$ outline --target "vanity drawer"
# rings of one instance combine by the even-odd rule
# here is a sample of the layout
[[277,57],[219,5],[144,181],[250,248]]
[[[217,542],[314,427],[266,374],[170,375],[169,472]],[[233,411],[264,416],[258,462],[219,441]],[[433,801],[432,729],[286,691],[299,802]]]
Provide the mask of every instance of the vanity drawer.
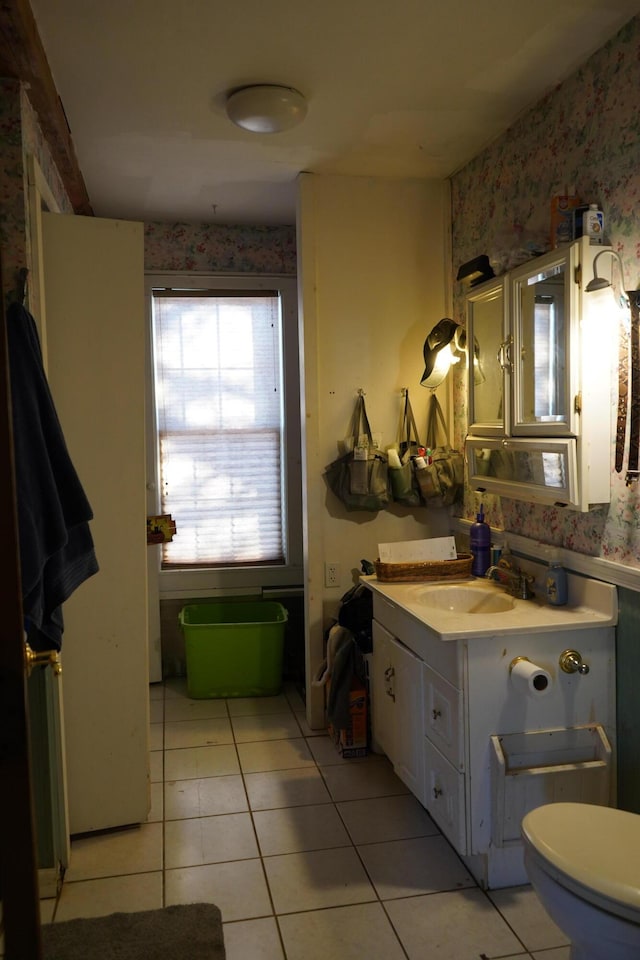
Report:
[[458,643],[454,641],[443,641],[425,624],[416,619],[391,600],[373,590],[373,617],[423,661],[432,665],[443,676],[456,686],[462,686],[462,669],[458,654]]
[[423,665],[423,686],[425,702],[424,712],[425,722],[425,734],[458,771],[465,770],[463,706],[463,694],[427,665]]
[[444,834],[454,846],[458,853],[465,855],[467,851],[467,839],[465,793],[465,776],[457,771],[426,737],[424,743],[425,777],[425,795],[424,804],[427,810]]

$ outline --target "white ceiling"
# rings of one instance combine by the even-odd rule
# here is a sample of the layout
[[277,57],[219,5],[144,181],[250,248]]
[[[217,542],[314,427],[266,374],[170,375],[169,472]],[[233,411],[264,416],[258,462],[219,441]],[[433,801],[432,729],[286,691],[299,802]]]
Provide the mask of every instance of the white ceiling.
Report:
[[[507,127],[520,113],[575,70],[638,12],[638,0],[445,0],[237,0],[224,4],[213,0],[32,0],[32,7],[51,70],[68,119],[79,162],[95,215],[134,219],[270,224],[295,222],[295,178],[300,171],[395,177],[443,177],[454,173]],[[308,116],[299,128],[279,134],[250,134],[232,125],[223,112],[226,92],[239,85],[262,82],[297,87],[308,99]]]

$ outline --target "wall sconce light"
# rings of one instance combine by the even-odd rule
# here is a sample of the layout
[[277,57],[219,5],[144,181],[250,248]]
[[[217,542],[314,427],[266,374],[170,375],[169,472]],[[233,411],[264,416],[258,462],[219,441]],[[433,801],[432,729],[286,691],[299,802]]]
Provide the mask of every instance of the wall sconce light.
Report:
[[612,281],[598,275],[597,268],[598,260],[606,254],[612,256],[618,265],[620,271],[621,287],[621,300],[626,301],[628,306],[628,298],[624,290],[624,270],[622,260],[617,251],[610,249],[606,249],[598,252],[594,259],[593,264],[594,278],[586,285],[585,292],[590,293],[607,289],[612,288]]
[[[618,401],[615,452],[615,472],[621,473],[624,460],[628,412],[629,374],[631,374],[631,433],[626,483],[627,487],[639,478],[638,465],[639,455],[637,439],[640,429],[640,373],[634,361],[638,354],[640,339],[637,323],[632,323],[630,295],[624,290],[624,270],[621,256],[612,249],[598,251],[593,262],[593,277],[584,288],[590,296],[585,302],[585,312],[582,319],[582,328],[585,347],[583,354],[583,379],[588,383],[592,377],[601,376],[604,370],[617,368],[618,384]],[[612,281],[598,275],[597,262],[606,254],[612,256],[620,272],[620,294],[616,300]],[[615,338],[619,338],[617,358],[614,349]],[[629,340],[631,340],[631,370],[629,363]],[[603,338],[602,332],[604,328],[607,332]]]
[[486,280],[496,277],[487,255],[481,255],[461,265],[459,268],[456,279],[468,282],[472,288]]
[[425,368],[420,384],[426,388],[433,389],[440,385],[447,375],[452,364],[460,360],[460,356],[455,354],[464,351],[464,347],[461,341],[461,335],[463,331],[460,325],[448,318],[443,318],[429,333],[424,343],[423,350]]
[[238,88],[230,92],[226,102],[226,112],[229,119],[238,126],[253,133],[276,133],[291,129],[303,121],[307,112],[307,104],[303,94],[291,87],[273,84],[257,84]]

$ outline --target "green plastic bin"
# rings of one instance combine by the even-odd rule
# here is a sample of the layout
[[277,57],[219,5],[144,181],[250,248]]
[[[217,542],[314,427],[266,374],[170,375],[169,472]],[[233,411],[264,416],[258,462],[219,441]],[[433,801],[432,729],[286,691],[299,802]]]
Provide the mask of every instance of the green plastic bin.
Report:
[[188,694],[192,699],[270,696],[281,692],[284,634],[288,613],[280,603],[270,601],[248,602],[224,602],[193,604],[182,607],[179,617],[185,640]]

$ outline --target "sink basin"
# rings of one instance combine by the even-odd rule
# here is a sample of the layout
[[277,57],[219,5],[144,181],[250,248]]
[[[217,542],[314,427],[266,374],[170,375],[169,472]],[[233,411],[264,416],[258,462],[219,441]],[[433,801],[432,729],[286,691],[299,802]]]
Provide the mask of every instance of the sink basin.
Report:
[[493,588],[488,588],[480,586],[452,584],[421,588],[418,597],[419,602],[436,609],[449,611],[457,613],[478,614],[490,614],[508,611],[514,608],[515,602],[512,597]]

